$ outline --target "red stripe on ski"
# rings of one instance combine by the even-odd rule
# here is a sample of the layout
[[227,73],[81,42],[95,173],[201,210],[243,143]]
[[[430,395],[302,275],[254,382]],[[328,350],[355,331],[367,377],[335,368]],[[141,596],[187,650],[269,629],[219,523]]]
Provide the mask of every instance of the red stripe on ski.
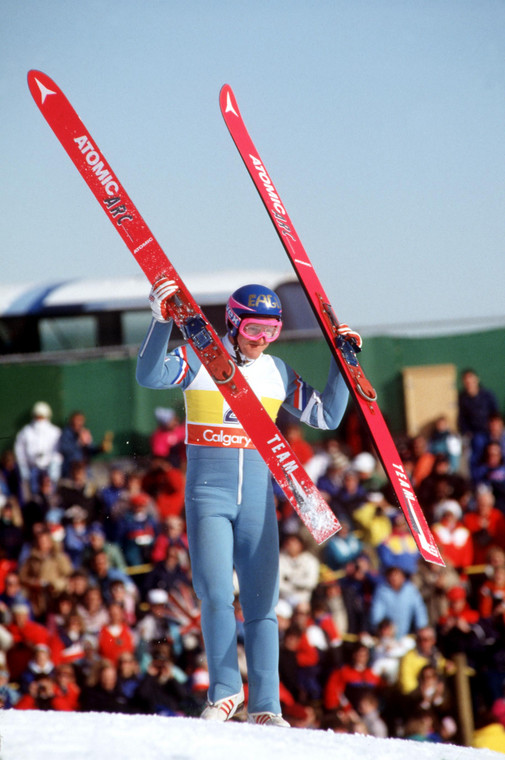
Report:
[[220,105],[222,114],[233,140],[263,202],[300,281],[328,343],[373,440],[377,454],[390,481],[399,504],[404,513],[419,550],[425,560],[440,565],[445,565],[417,498],[401,463],[401,459],[376,400],[376,393],[361,368],[351,344],[337,334],[338,321],[322,286],[275,187],[255,147],[242,119],[234,94],[228,85],[224,85],[220,94]]
[[177,281],[179,288],[171,300],[170,313],[216,383],[218,388],[250,437],[289,501],[317,542],[321,543],[340,529],[340,524],[327,503],[312,482],[290,446],[251,389],[240,371],[231,360],[221,341],[185,286],[182,280],[156,240],[81,120],[59,87],[44,73],[32,70],[28,74],[28,86],[37,106],[113,225],[152,284],[161,274]]

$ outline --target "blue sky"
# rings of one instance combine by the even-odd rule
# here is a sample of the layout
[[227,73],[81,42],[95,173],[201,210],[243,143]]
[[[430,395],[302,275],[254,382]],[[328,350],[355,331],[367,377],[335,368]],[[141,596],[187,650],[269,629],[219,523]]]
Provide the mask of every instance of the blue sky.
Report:
[[218,106],[219,89],[227,81],[233,88],[246,124],[339,317],[357,327],[430,321],[441,323],[505,317],[503,293],[505,238],[505,4],[500,0],[200,0],[124,0],[120,4],[91,0],[3,0],[0,6],[0,118],[2,239],[1,283],[40,282],[87,276],[106,277],[136,274],[138,268],[33,103],[26,84],[26,71],[36,67],[51,76],[64,91],[180,274],[232,268],[290,268],[286,256],[223,123]]

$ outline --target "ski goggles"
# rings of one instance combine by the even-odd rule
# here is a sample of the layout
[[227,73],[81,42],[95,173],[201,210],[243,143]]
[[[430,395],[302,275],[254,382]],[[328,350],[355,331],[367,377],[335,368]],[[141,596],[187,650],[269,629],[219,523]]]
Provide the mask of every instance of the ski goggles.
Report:
[[246,318],[241,321],[239,327],[239,331],[242,336],[249,340],[258,341],[263,337],[269,343],[275,341],[278,337],[281,331],[282,325],[282,321],[275,319],[266,319]]

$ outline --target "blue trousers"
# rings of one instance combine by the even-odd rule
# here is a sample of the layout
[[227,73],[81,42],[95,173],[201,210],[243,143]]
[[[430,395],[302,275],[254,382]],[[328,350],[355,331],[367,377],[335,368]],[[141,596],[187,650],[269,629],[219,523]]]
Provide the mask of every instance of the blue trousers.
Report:
[[188,460],[186,494],[186,516],[194,589],[201,602],[202,626],[210,677],[209,699],[213,702],[239,692],[242,683],[238,665],[237,648],[237,632],[234,606],[233,567],[237,573],[240,590],[240,600],[244,617],[244,631],[249,690],[248,712],[269,711],[280,714],[278,662],[279,637],[275,608],[278,598],[279,554],[278,531],[270,473],[256,450],[246,450],[188,446]]

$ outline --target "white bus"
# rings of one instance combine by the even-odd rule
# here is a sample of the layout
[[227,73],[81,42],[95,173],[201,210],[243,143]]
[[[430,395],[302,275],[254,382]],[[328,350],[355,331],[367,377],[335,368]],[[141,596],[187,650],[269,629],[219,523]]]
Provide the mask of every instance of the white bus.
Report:
[[[79,279],[39,284],[0,285],[0,361],[63,359],[77,355],[103,356],[116,352],[135,353],[144,335],[150,320],[148,298],[150,286],[144,274],[136,276],[110,279]],[[219,334],[224,331],[224,309],[228,297],[237,287],[250,282],[257,282],[276,290],[282,302],[284,327],[281,337],[285,340],[321,336],[314,316],[296,276],[291,272],[284,272],[235,270],[209,273],[183,275],[185,283]],[[178,330],[174,330],[174,343],[181,340]]]

